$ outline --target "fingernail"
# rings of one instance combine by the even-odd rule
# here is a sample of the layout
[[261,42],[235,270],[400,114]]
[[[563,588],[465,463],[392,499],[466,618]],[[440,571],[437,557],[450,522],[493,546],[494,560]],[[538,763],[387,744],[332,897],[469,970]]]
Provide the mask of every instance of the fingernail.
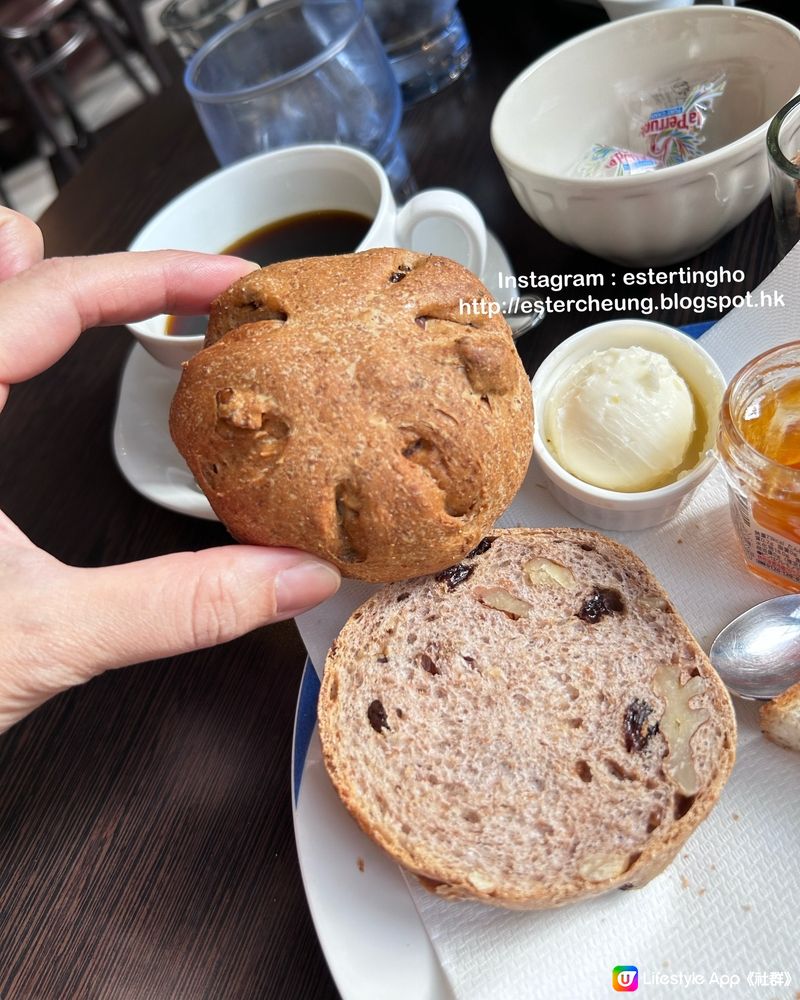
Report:
[[326,563],[314,560],[308,560],[281,571],[276,578],[275,587],[277,612],[283,614],[298,613],[317,604],[336,593],[340,584],[340,576],[337,570]]
[[227,254],[226,256],[228,260],[237,262],[245,265],[248,269],[245,274],[254,272],[256,270],[261,270],[261,264],[246,259],[234,254]]

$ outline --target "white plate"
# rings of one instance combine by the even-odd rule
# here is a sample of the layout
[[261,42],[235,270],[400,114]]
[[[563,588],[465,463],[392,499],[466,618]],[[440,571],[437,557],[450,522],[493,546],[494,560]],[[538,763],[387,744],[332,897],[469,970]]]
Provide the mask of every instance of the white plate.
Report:
[[[124,367],[113,431],[114,452],[122,473],[134,489],[151,501],[170,510],[209,520],[216,520],[216,516],[171,440],[168,429],[169,406],[181,372],[168,368],[155,361],[141,346],[135,344]],[[487,261],[483,281],[499,301],[508,301],[517,297],[516,291],[501,289],[499,276],[513,274],[509,259],[495,236],[488,232]]]
[[450,1000],[452,993],[397,865],[359,829],[340,801],[325,771],[316,724],[316,708],[320,682],[311,661],[307,658],[297,704],[292,757],[292,796],[295,836],[306,897],[326,960],[343,1000]]

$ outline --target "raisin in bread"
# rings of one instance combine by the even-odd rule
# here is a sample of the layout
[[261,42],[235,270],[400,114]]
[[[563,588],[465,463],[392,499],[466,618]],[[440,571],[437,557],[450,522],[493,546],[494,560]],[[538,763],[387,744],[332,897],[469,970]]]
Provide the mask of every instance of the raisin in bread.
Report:
[[761,729],[765,736],[773,742],[787,749],[800,751],[800,684],[796,684],[776,698],[761,706],[759,713]]
[[292,546],[312,552],[337,565],[344,575],[374,581],[397,580],[436,571],[458,560],[477,543],[511,501],[522,482],[532,451],[533,416],[530,386],[504,318],[479,311],[463,316],[460,303],[494,301],[478,279],[455,261],[396,249],[282,262],[244,276],[213,304],[204,350],[186,364],[170,412],[170,430],[176,444],[221,521],[238,540],[254,544]]
[[441,897],[473,897],[489,903],[520,908],[552,907],[611,889],[639,887],[661,871],[712,807],[732,769],[735,753],[735,717],[727,691],[653,575],[630,550],[592,531],[564,529],[510,529],[488,536],[460,563],[439,574],[383,588],[353,614],[328,654],[319,704],[319,728],[327,768],[338,793],[363,830]]

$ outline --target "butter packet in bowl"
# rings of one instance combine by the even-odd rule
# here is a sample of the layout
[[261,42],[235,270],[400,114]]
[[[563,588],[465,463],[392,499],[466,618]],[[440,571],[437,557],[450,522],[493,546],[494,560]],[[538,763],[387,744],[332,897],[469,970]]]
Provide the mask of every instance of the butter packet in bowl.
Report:
[[617,146],[595,143],[585,155],[578,161],[573,170],[574,175],[580,177],[616,177],[633,175],[653,170],[659,166],[658,161],[650,156]]
[[633,129],[630,144],[643,150],[642,155],[652,157],[662,167],[677,165],[702,155],[707,138],[709,116],[724,93],[726,85],[726,74],[721,71],[711,71],[711,77],[704,80],[677,78],[642,96],[630,100]]

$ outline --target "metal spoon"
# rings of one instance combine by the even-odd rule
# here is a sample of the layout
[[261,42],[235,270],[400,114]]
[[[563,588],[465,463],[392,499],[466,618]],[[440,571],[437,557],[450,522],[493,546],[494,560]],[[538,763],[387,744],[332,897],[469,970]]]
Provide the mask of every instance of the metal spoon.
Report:
[[[541,323],[545,316],[544,307],[544,300],[538,294],[531,292],[525,292],[505,305],[502,311],[503,315],[511,329],[515,340],[527,333]],[[541,303],[541,308],[523,305],[523,303],[537,303]]]
[[772,699],[800,681],[800,595],[792,594],[771,599],[756,606],[738,617],[721,631],[712,645],[709,656],[713,665],[731,692],[743,698],[758,700]]

